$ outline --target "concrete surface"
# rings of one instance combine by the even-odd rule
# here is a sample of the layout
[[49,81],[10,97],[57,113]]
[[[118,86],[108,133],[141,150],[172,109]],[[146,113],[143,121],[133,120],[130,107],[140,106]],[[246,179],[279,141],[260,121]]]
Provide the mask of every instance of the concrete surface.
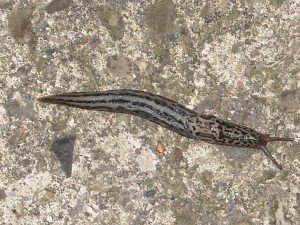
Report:
[[[0,0],[0,90],[1,94],[0,115],[0,224],[176,224],[181,225],[204,224],[231,224],[238,225],[261,224],[291,225],[300,224],[300,112],[299,108],[300,90],[300,0],[221,0],[215,1],[181,0],[142,1],[116,0],[99,1],[91,0],[78,0],[26,1]],[[107,90],[122,88],[140,89],[164,95],[196,110],[251,127],[261,132],[279,136],[295,137],[297,141],[290,143],[274,143],[267,145],[275,157],[285,168],[280,172],[261,152],[256,150],[218,146],[187,139],[149,122],[133,116],[99,112],[94,112],[38,103],[35,99],[41,96],[63,92]]]

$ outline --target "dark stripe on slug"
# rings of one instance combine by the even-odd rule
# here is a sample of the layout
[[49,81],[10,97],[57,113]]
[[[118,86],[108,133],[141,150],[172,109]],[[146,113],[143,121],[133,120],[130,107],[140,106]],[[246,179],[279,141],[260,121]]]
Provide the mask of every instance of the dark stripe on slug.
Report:
[[176,118],[171,115],[166,113],[167,112],[163,112],[155,108],[151,107],[151,106],[141,102],[133,102],[132,104],[136,106],[140,106],[142,108],[147,108],[163,118],[166,119],[171,122],[175,122],[180,123],[184,128],[184,125],[182,121],[181,120],[177,120]]
[[[122,93],[117,95],[121,96],[125,96],[138,98],[142,100],[143,101],[145,99],[158,105],[161,106],[168,108],[168,109],[182,114],[183,112],[186,113],[191,113],[189,109],[188,109],[184,106],[179,104],[172,100],[166,98],[162,96],[149,96],[148,94],[142,93]],[[176,110],[174,110],[174,105],[176,106]]]
[[261,134],[250,128],[221,120],[214,116],[206,115],[201,115],[172,100],[159,95],[142,91],[124,89],[122,90],[115,90],[99,92],[93,92],[89,93],[85,92],[64,93],[62,94],[43,97],[38,99],[40,102],[65,105],[73,107],[91,110],[105,111],[132,114],[146,119],[163,126],[186,137],[196,139],[202,140],[206,142],[223,145],[249,147],[262,150],[277,166],[280,170],[282,168],[271,155],[266,146],[267,142],[272,141],[290,141],[294,139],[288,138],[271,137]]
[[[80,100],[75,98],[73,99],[59,99],[56,101],[61,102],[67,103],[68,102],[72,103],[87,104],[98,104],[96,103],[100,104],[115,103],[122,104],[126,103],[130,103],[130,101],[122,99],[111,99],[107,100],[103,99],[103,100],[98,99],[92,100]],[[96,109],[99,106],[95,106]]]
[[204,137],[212,139],[214,139],[214,135],[208,134],[203,132],[199,132],[199,131],[194,134],[199,137]]
[[[85,100],[73,98],[65,99],[55,99],[56,103],[75,107],[85,109],[91,109],[103,111],[122,112],[122,113],[133,114],[148,119],[161,125],[166,126],[171,123],[175,126],[181,131],[183,131],[185,127],[183,122],[177,119],[173,116],[159,109],[160,105],[157,107],[147,104],[141,101],[132,101],[126,100],[120,97],[121,96],[116,96],[116,98],[110,99],[103,99]],[[108,104],[112,104],[115,106],[108,106]],[[141,109],[133,109],[138,107]],[[167,107],[170,111],[172,109]],[[150,118],[154,116],[156,118]]]
[[[101,99],[85,100],[73,98],[74,99],[65,99],[64,102],[71,102],[75,104],[94,104],[93,108],[97,109],[98,108],[103,106],[101,105],[96,105],[99,104],[127,104],[135,106],[140,106],[141,108],[145,108],[150,110],[164,118],[168,119],[170,121],[174,121],[178,122],[183,126],[184,126],[182,122],[177,119],[173,116],[167,113],[163,110],[159,108],[163,106],[172,112],[176,112],[178,114],[173,108],[169,107],[165,104],[160,104],[163,102],[161,101],[154,102],[156,105],[150,105],[145,102],[145,99],[138,96],[128,96],[127,94],[126,98],[133,98],[131,97],[137,98],[136,100],[132,100],[132,101],[124,99],[119,96],[116,96],[116,98],[108,99]],[[147,103],[153,103],[153,101],[151,101],[151,99],[146,98],[149,102]],[[128,108],[128,110],[132,110],[129,106],[129,108],[125,106],[124,107],[124,108]]]
[[110,107],[111,106],[106,106],[102,105],[101,107],[97,106],[89,105],[78,105],[68,102],[62,102],[57,104],[62,104],[64,105],[73,107],[78,108],[90,110],[106,111],[111,112],[119,112],[123,113],[130,114],[126,109],[120,106],[118,106],[114,108]]
[[[55,96],[67,97],[74,96],[90,97],[105,96],[130,96],[141,97],[141,96],[146,98],[146,97],[150,96],[147,92],[139,91],[128,90],[124,89],[125,90],[112,91],[94,92],[77,92],[63,93]],[[163,98],[170,101],[170,99],[167,99],[162,96],[156,95],[149,97],[150,99],[158,97]]]
[[125,89],[126,90],[111,91],[99,92],[89,93],[81,92],[65,93],[58,95],[52,97],[95,97],[104,96],[112,97],[110,96],[125,97],[134,97],[139,98],[142,100],[147,100],[149,101],[168,108],[181,114],[195,115],[195,112],[176,102],[162,96],[151,94],[146,92],[140,91],[127,90]]

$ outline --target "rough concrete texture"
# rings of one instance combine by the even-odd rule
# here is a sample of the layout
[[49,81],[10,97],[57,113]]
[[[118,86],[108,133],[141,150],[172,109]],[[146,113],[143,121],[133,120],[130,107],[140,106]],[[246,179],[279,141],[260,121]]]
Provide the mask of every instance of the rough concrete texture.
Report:
[[[300,0],[217,0],[213,1],[185,0],[138,1],[120,0],[72,0],[22,1],[0,0],[0,91],[1,95],[0,114],[0,224],[176,224],[181,225],[204,224],[230,224],[239,225],[266,224],[300,224],[300,102]],[[251,127],[261,132],[279,136],[296,137],[296,142],[284,143],[272,143],[268,145],[275,158],[284,166],[281,172],[260,152],[255,150],[212,145],[182,137],[152,123],[134,116],[100,112],[94,112],[38,103],[35,99],[40,96],[72,91],[90,91],[116,89],[123,88],[140,89],[161,94],[196,110]]]

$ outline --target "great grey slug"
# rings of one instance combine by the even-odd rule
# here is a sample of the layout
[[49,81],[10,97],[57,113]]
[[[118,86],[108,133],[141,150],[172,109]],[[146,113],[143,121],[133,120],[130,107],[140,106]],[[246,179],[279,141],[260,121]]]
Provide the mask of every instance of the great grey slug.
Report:
[[266,156],[270,158],[279,169],[283,168],[273,157],[266,147],[267,143],[273,141],[293,141],[293,138],[275,137],[270,137],[269,135],[260,133],[248,127],[225,121],[211,115],[205,115],[197,113],[174,101],[159,95],[147,92],[136,90],[114,90],[98,92],[79,92],[65,93],[38,98],[40,102],[64,105],[85,109],[130,114],[144,118],[186,137],[203,141],[214,144],[258,149],[262,150]]

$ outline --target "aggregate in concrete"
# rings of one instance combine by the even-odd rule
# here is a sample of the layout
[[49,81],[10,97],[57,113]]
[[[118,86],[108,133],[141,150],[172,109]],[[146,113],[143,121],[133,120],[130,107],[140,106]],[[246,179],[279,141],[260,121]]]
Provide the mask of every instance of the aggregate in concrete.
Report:
[[[154,0],[150,1],[120,0],[69,0],[25,1],[0,0],[0,180],[0,224],[170,224],[187,225],[200,224],[225,225],[280,224],[289,225],[299,224],[300,218],[300,51],[300,2],[296,0],[269,0],[265,1],[225,0],[204,1],[194,0]],[[182,137],[150,122],[134,116],[100,112],[95,112],[39,103],[35,99],[45,95],[76,91],[98,91],[122,88],[138,89],[157,93],[177,101],[192,109],[254,128],[258,131],[276,136],[294,137],[297,141],[288,143],[270,143],[268,147],[274,156],[283,166],[283,170],[279,170],[260,152],[256,150],[212,145]]]

